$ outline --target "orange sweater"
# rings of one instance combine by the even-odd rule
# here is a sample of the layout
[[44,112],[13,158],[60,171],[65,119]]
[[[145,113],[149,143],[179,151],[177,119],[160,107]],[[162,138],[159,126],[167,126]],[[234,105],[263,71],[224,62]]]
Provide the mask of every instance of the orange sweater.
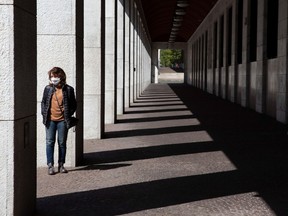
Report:
[[[51,109],[50,107],[51,119],[53,121],[60,121],[64,120],[64,116],[63,111],[64,113],[63,100],[63,95],[61,87],[60,89],[56,88],[56,90],[52,97],[51,102]],[[56,97],[56,93],[57,95],[57,100]],[[58,98],[58,103],[57,101]],[[58,104],[59,101],[59,105]],[[58,106],[60,105],[60,107]]]

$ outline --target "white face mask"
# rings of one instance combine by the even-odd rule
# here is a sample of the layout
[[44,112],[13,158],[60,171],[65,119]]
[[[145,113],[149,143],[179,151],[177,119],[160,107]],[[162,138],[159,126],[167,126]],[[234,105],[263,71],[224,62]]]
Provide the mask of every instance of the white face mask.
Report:
[[52,84],[56,86],[59,84],[60,80],[60,78],[58,77],[53,77],[50,79]]

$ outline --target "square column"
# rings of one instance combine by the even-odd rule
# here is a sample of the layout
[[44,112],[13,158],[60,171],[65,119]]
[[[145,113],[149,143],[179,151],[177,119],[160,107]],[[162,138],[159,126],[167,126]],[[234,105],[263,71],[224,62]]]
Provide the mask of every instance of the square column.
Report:
[[265,113],[266,105],[266,92],[267,86],[266,82],[267,72],[267,65],[266,48],[267,48],[265,35],[264,35],[266,31],[266,20],[265,5],[266,1],[258,1],[258,14],[257,21],[258,19],[257,26],[257,67],[256,82],[257,80],[256,87],[256,111],[260,113]]
[[186,52],[187,54],[185,56],[185,72],[184,83],[191,85],[192,83],[192,68],[193,70],[192,65],[192,42],[188,42],[187,45]]
[[124,73],[124,87],[125,85],[124,94],[124,108],[129,107],[129,102],[130,92],[129,88],[130,70],[130,27],[130,0],[125,0],[125,4],[124,23],[124,29],[125,27],[124,34],[124,50],[125,48],[124,57],[124,68],[125,66]]
[[[42,123],[41,108],[41,101],[44,87],[49,83],[47,72],[54,66],[59,66],[66,72],[67,78],[67,83],[75,88],[76,98],[78,106],[77,107],[76,115],[80,120],[75,131],[71,128],[68,133],[67,146],[67,155],[66,166],[75,166],[82,160],[83,154],[83,1],[69,0],[62,1],[54,0],[38,0],[37,3],[37,25],[38,35],[37,42],[38,52],[37,56],[38,66],[37,92],[38,110],[38,135],[37,140],[38,146],[37,150],[38,166],[46,166],[46,155],[45,128]],[[56,145],[54,158],[58,158]]]
[[105,123],[108,124],[114,123],[116,118],[116,113],[115,94],[116,88],[115,81],[116,77],[115,70],[116,70],[115,59],[116,54],[115,51],[115,15],[115,1],[113,0],[105,0]]
[[140,75],[141,71],[140,56],[140,49],[141,51],[140,44],[141,43],[140,40],[141,31],[140,28],[140,21],[139,12],[136,6],[136,32],[135,36],[136,36],[135,40],[136,42],[135,44],[136,48],[135,59],[136,63],[135,78],[135,89],[134,93],[135,95],[134,100],[135,100],[139,97],[140,93]]
[[0,45],[1,49],[0,54],[0,78],[2,81],[0,87],[1,96],[0,99],[0,131],[1,135],[0,144],[1,148],[0,155],[0,215],[11,215],[15,216],[26,215],[33,215],[36,207],[36,101],[36,54],[36,1],[32,0],[24,1],[0,0]]
[[120,115],[124,113],[124,78],[123,80],[124,72],[124,22],[124,0],[118,0],[117,3],[117,100],[117,115]]
[[97,139],[101,138],[101,135],[104,130],[104,127],[102,123],[104,116],[104,112],[101,107],[101,104],[104,103],[104,77],[101,73],[101,57],[101,29],[101,0],[85,0],[84,3],[84,70],[84,135],[84,139]]
[[288,79],[287,73],[288,69],[288,63],[287,59],[288,53],[288,2],[284,0],[280,0],[279,3],[279,7],[278,40],[278,57],[279,61],[278,84],[278,90],[276,99],[276,104],[277,110],[276,115],[276,119],[281,122],[286,123],[288,122],[288,115],[287,111],[288,107],[288,103],[287,99],[288,89],[287,83]]
[[130,77],[129,84],[130,88],[129,93],[130,91],[129,106],[134,100],[134,81],[135,63],[135,10],[134,1],[132,0],[130,0],[130,53]]
[[152,83],[158,83],[158,76],[159,70],[158,66],[160,65],[158,61],[160,60],[160,49],[156,48],[152,48],[152,64],[151,68],[152,67],[151,71]]
[[249,38],[250,34],[249,29],[249,12],[248,14],[249,8],[249,1],[247,0],[243,0],[243,15],[244,21],[243,19],[244,24],[243,29],[242,50],[242,57],[243,61],[242,64],[238,64],[238,79],[237,102],[243,106],[245,108],[248,104],[248,99],[247,97],[249,92],[248,85],[249,87],[248,80],[250,68],[248,44],[250,40]]

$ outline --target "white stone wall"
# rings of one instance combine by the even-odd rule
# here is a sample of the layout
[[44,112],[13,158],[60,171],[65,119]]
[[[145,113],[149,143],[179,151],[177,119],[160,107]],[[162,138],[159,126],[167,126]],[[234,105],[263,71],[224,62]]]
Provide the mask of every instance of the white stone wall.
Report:
[[[76,0],[65,0],[61,1],[55,0],[37,0],[37,46],[38,50],[37,55],[37,103],[38,112],[37,129],[37,140],[38,144],[37,153],[37,158],[38,166],[46,166],[46,157],[45,128],[42,123],[41,108],[41,103],[43,91],[44,88],[49,82],[47,73],[52,67],[57,66],[62,68],[66,72],[67,78],[67,83],[75,88],[76,94],[76,99],[81,111],[81,95],[77,94],[77,88],[76,81],[81,83],[82,76],[82,71],[76,70],[83,62],[81,58],[77,58],[77,52],[83,53],[83,47],[77,47],[77,40],[83,40],[76,30],[81,28],[76,25],[77,14]],[[76,133],[71,129],[68,134],[67,149],[66,166],[73,166],[77,163],[76,158],[78,145],[75,139]],[[54,159],[57,164],[58,156],[57,143],[56,143]],[[78,127],[77,133],[81,134],[81,123]],[[78,19],[82,18],[80,13]],[[79,111],[79,118],[81,118],[81,114]]]
[[[192,64],[191,68],[187,73],[187,77],[193,78],[189,83],[200,88],[202,84],[199,85],[199,73],[201,73],[201,68],[199,68],[199,57],[202,58],[199,51],[199,39],[208,30],[208,48],[210,48],[212,58],[208,57],[208,61],[207,84],[207,91],[223,98],[250,108],[275,118],[279,121],[285,123],[287,122],[287,66],[288,68],[287,59],[287,20],[288,3],[284,0],[279,0],[279,9],[278,23],[274,23],[278,26],[278,57],[271,59],[267,59],[267,12],[267,1],[258,1],[257,14],[257,60],[254,62],[249,62],[249,43],[250,39],[249,24],[249,0],[243,0],[242,57],[242,64],[237,64],[236,44],[237,18],[237,1],[223,0],[219,0],[211,11],[188,41],[192,54]],[[232,58],[232,64],[228,67],[227,60],[227,46],[226,40],[228,28],[227,27],[228,9],[232,7]],[[219,67],[220,23],[220,17],[224,14],[224,33],[223,56],[223,67]],[[217,22],[217,53],[214,57],[214,23]],[[213,58],[217,58],[217,64],[215,68],[213,66]]]

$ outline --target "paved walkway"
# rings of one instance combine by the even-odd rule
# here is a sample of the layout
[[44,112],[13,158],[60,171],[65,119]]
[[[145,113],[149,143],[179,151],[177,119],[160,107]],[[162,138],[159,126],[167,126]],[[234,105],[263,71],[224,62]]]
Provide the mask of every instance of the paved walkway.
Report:
[[159,69],[158,82],[161,83],[184,83],[184,71],[178,72],[168,67],[160,67]]
[[151,84],[139,99],[127,111],[125,115],[119,116],[117,124],[106,126],[106,140],[85,140],[85,160],[83,166],[71,168],[69,174],[58,174],[48,177],[46,169],[38,169],[37,215],[82,216],[110,216],[114,215],[153,216],[257,216],[288,216],[288,141],[285,127],[269,118],[200,91],[184,84]]

